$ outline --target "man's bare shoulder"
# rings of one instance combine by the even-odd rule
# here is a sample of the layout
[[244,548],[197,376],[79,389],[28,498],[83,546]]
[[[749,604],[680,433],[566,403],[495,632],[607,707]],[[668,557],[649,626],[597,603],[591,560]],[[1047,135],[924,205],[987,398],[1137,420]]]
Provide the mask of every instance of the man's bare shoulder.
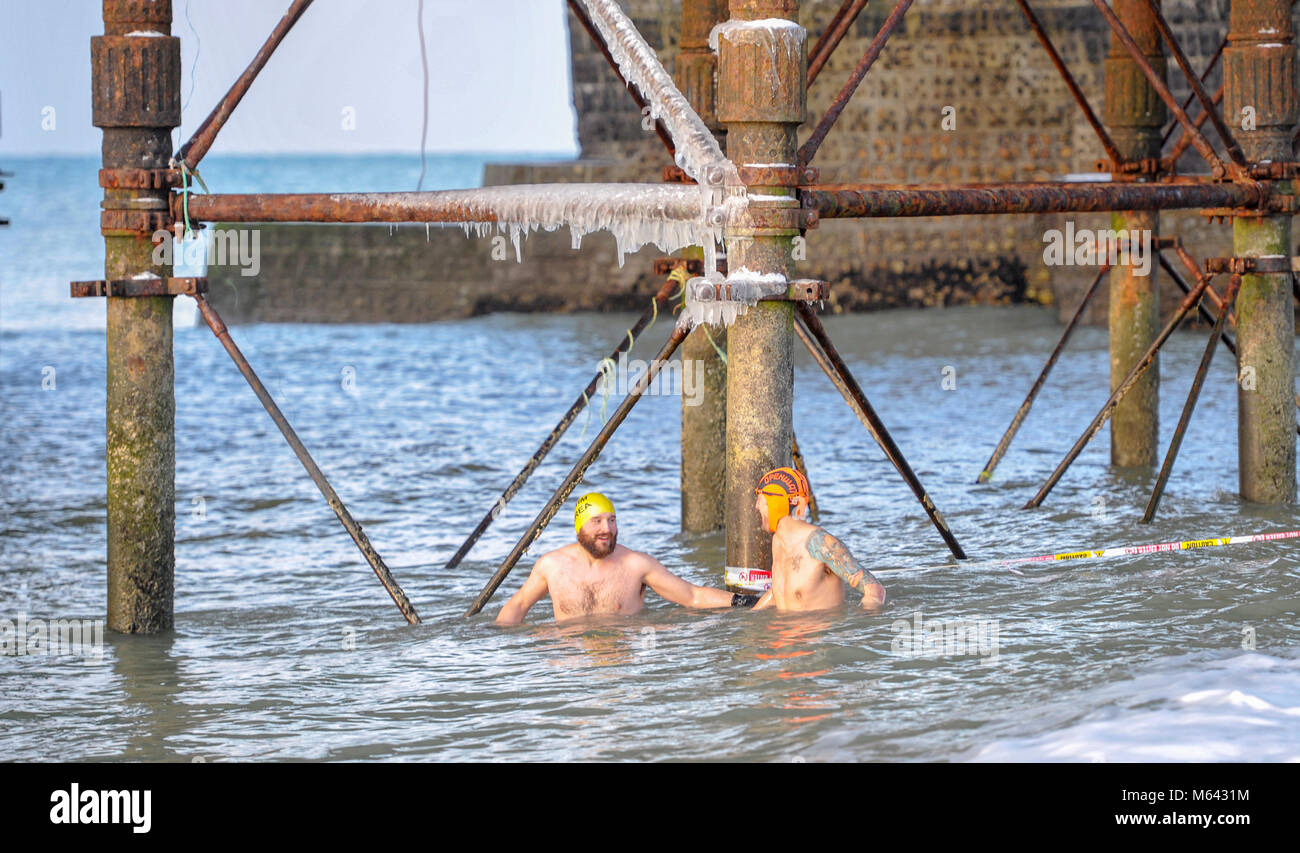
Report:
[[796,551],[805,547],[811,536],[818,531],[825,532],[817,525],[812,524],[792,516],[787,516],[778,523],[777,535],[789,550]]
[[572,561],[574,557],[573,550],[580,547],[576,542],[548,552],[539,557],[534,566],[534,571],[545,573],[564,566]]
[[645,572],[661,566],[658,560],[649,554],[644,552],[638,551],[618,545],[613,556],[622,565],[628,568],[635,569]]

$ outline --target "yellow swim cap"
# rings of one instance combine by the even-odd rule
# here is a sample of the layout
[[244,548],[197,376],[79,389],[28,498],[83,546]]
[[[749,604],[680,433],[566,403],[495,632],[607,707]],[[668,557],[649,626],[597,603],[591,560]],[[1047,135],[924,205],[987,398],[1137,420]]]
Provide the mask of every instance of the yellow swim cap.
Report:
[[574,520],[575,526],[575,532],[580,532],[586,521],[595,515],[603,513],[616,513],[611,501],[601,493],[591,492],[579,497],[576,504]]

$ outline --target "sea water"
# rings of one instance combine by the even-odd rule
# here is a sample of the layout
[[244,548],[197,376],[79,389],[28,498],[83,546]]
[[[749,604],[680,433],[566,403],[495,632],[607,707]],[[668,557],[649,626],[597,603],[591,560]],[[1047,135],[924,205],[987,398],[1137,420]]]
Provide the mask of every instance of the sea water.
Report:
[[[232,333],[425,620],[408,627],[220,346],[181,297],[176,308],[176,630],[156,637],[104,634],[100,655],[0,654],[0,758],[8,760],[810,760],[1300,760],[1300,545],[1287,541],[1056,565],[1025,573],[954,569],[885,575],[889,605],[875,616],[854,608],[812,615],[682,610],[649,593],[643,614],[555,625],[543,600],[520,628],[498,629],[490,621],[541,553],[572,541],[567,504],[478,618],[461,615],[601,424],[595,400],[457,570],[441,569],[636,318],[619,314],[505,314],[423,325],[237,325]],[[1108,391],[1105,329],[1079,329],[990,485],[972,484],[1060,333],[1053,309],[1017,305],[826,317],[829,334],[966,550],[975,560],[1300,527],[1296,511],[1243,504],[1236,495],[1236,391],[1230,358],[1217,356],[1155,524],[1137,524],[1155,475],[1110,470],[1104,429],[1038,511],[1020,510],[1104,401]],[[0,212],[14,221],[0,239],[0,620],[103,619],[105,602],[104,338],[102,302],[67,299],[67,281],[102,277],[94,160],[9,161]],[[943,564],[950,555],[910,492],[816,365],[796,355],[794,424],[825,525],[874,570]],[[722,584],[723,538],[679,533],[679,398],[658,395],[639,402],[584,481],[615,501],[622,544],[649,552],[694,584]],[[381,158],[217,158],[203,167],[213,191],[410,190],[419,162]],[[1204,330],[1176,333],[1161,356],[1161,442],[1167,443],[1204,344]],[[432,161],[440,188],[475,186],[483,158]],[[942,630],[976,624],[997,647],[950,643]],[[669,332],[662,315],[630,356],[649,359]]]

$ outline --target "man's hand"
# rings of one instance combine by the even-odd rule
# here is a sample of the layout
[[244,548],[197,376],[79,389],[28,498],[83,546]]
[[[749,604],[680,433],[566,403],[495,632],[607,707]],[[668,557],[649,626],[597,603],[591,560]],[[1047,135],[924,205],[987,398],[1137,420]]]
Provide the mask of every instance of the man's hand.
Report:
[[860,604],[861,608],[867,611],[874,612],[883,608],[886,597],[885,589],[877,583],[875,586],[867,586]]

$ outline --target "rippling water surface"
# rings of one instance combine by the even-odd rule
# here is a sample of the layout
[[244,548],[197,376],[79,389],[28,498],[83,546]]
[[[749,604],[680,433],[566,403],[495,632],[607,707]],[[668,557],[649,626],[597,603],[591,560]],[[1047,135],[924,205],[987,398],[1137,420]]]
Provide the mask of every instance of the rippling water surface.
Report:
[[[881,572],[891,596],[882,615],[845,610],[815,615],[681,610],[656,598],[636,617],[555,625],[544,600],[520,628],[496,629],[490,619],[538,554],[571,540],[571,500],[482,616],[464,620],[462,612],[600,425],[598,400],[456,571],[440,567],[547,433],[633,316],[497,316],[422,326],[261,326],[236,328],[233,334],[426,620],[408,628],[220,346],[205,328],[177,328],[176,631],[160,637],[106,635],[102,658],[0,656],[0,758],[11,760],[515,759],[556,760],[1300,760],[1300,544],[1283,542],[1059,565],[1018,575],[990,568],[895,571],[944,563],[948,553],[904,485],[816,366],[797,360],[795,424],[827,527]],[[1080,330],[991,485],[971,485],[1060,331],[1050,311],[1017,306],[828,318],[827,328],[958,537],[975,559],[1298,528],[1296,512],[1245,505],[1236,499],[1235,394],[1230,361],[1217,358],[1155,525],[1137,524],[1154,476],[1111,471],[1104,431],[1038,511],[1020,510],[1106,397],[1105,330]],[[30,327],[15,322],[0,335],[0,618],[102,618],[105,597],[104,332]],[[694,583],[721,584],[722,536],[686,537],[678,532],[679,399],[646,398],[617,434],[586,480],[617,502],[622,543],[649,552]],[[917,623],[972,619],[997,629],[996,644],[961,657],[908,656],[901,642]],[[1202,332],[1176,334],[1162,359],[1162,440],[1167,442],[1203,345]],[[648,359],[669,330],[661,319],[633,354]],[[945,367],[956,368],[956,390],[943,390]],[[42,390],[45,367],[55,367],[56,388]]]

